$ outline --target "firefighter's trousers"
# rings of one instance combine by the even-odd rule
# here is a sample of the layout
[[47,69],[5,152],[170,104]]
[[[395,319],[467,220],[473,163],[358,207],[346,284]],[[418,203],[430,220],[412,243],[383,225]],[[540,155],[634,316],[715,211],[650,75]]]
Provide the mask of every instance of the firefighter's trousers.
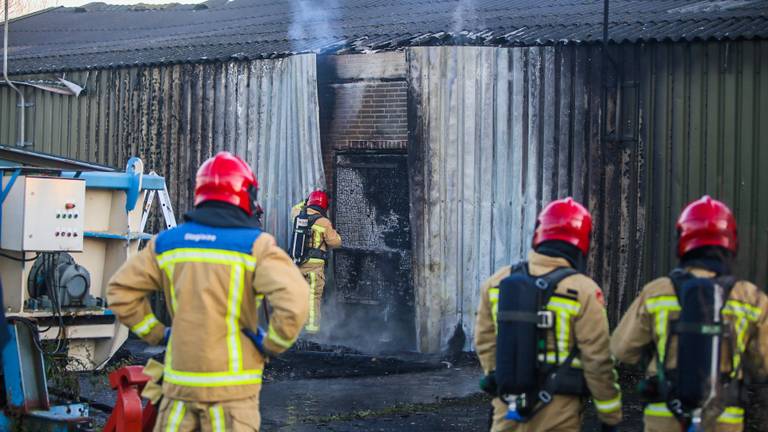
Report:
[[574,396],[556,395],[550,404],[543,408],[528,421],[524,423],[518,423],[505,419],[508,409],[507,405],[498,398],[493,399],[494,414],[491,432],[579,432],[581,428],[583,407],[581,398]]
[[[681,425],[663,403],[646,405],[644,419],[644,432],[680,432]],[[742,432],[744,429],[744,410],[742,407],[726,407],[720,415],[716,413],[704,424],[705,431],[720,432]],[[714,423],[714,428],[710,426]]]
[[301,272],[309,285],[310,306],[308,319],[305,328],[306,332],[311,334],[318,333],[320,329],[320,325],[322,301],[322,296],[325,285],[325,263],[307,263],[300,267]]
[[259,394],[245,399],[215,403],[192,402],[163,398],[160,405],[157,420],[153,432],[190,432],[194,431],[211,432],[258,432],[260,425],[259,402]]

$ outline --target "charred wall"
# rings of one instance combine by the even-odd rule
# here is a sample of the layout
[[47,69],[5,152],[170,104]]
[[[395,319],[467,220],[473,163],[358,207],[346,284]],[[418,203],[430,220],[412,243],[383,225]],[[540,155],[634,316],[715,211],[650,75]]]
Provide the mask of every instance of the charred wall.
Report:
[[[415,328],[409,212],[410,208],[407,191],[409,187],[406,152],[408,139],[407,94],[404,53],[381,53],[377,54],[326,56],[318,59],[321,128],[325,169],[334,197],[334,222],[345,243],[333,255],[332,276],[324,306],[330,312],[323,317],[324,334],[327,341],[346,344],[369,350],[415,350]],[[360,326],[350,326],[349,322],[366,322]]]
[[334,167],[337,154],[347,152],[403,152],[407,149],[408,134],[407,111],[407,84],[405,80],[405,53],[381,53],[379,54],[324,56],[318,58],[318,83],[320,103],[320,118],[324,163],[329,186],[334,184]]
[[425,47],[408,50],[409,104],[413,133],[409,143],[414,265],[419,346],[422,351],[433,352],[443,349],[457,330],[468,336],[465,347],[470,348],[481,283],[498,268],[524,258],[529,246],[537,214],[543,204],[555,198],[570,195],[590,205],[598,219],[601,214],[598,204],[602,175],[600,139],[601,74],[597,48],[566,48],[544,47],[507,49],[463,47]]
[[768,41],[665,43],[610,45],[608,58],[597,45],[510,48],[434,47],[408,50],[409,109],[412,131],[409,147],[418,338],[422,351],[439,351],[460,326],[471,338],[481,282],[501,266],[523,258],[529,246],[536,215],[547,201],[569,195],[587,204],[595,219],[588,273],[604,288],[610,320],[615,324],[647,280],[668,273],[675,264],[675,219],[686,203],[706,193],[727,202],[735,212],[740,231],[739,274],[764,288],[768,282],[768,202],[761,196],[768,186],[768,150]]

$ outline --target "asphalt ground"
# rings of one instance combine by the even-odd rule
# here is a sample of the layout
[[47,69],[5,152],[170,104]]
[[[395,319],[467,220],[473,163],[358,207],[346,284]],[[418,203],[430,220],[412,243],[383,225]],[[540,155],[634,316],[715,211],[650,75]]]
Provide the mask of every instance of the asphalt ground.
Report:
[[[350,431],[488,431],[491,398],[479,391],[478,386],[481,371],[473,355],[467,354],[451,361],[408,353],[392,353],[380,355],[368,355],[342,347],[327,347],[307,343],[271,362],[266,369],[261,399],[262,431]],[[104,423],[116,397],[108,385],[106,373],[80,375],[78,392],[82,400],[93,403],[97,426]],[[642,431],[642,405],[634,389],[639,378],[630,371],[621,371],[621,380],[624,396],[624,421],[620,426],[620,431]],[[754,390],[748,413],[748,431],[768,432],[768,387]],[[162,353],[137,341],[130,341],[126,348],[116,357],[114,367],[132,363],[143,364],[148,358]],[[584,414],[583,431],[600,431],[594,408],[588,402]]]

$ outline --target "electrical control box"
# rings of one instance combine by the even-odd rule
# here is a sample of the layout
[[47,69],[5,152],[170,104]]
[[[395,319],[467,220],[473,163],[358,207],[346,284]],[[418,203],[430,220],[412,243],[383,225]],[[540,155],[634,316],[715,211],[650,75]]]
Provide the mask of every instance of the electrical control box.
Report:
[[[79,179],[31,176],[22,175],[17,177],[3,203],[0,218],[0,248],[13,251],[41,252],[46,251],[82,251],[85,214],[85,181]],[[10,176],[5,176],[2,181],[4,189],[10,180]]]

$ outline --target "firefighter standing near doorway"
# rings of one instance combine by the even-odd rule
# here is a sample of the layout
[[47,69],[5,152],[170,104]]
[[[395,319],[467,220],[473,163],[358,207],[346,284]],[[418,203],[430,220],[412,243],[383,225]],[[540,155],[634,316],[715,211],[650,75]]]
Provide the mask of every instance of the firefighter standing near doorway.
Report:
[[[136,334],[151,344],[167,343],[163,379],[163,397],[154,431],[258,431],[260,426],[259,399],[265,357],[283,352],[293,344],[306,320],[308,307],[307,284],[286,253],[277,246],[273,237],[259,230],[256,177],[246,163],[227,152],[221,152],[203,163],[196,175],[195,208],[185,216],[186,223],[161,233],[140,252],[128,260],[109,282],[108,297],[111,310]],[[152,312],[147,296],[161,289],[164,293],[172,319],[172,329],[161,324]],[[266,332],[258,327],[258,308],[265,299],[271,304],[271,315]]]
[[539,215],[533,241],[533,251],[529,252],[528,261],[502,268],[482,285],[476,326],[475,343],[480,362],[486,375],[481,382],[483,389],[495,396],[492,432],[509,431],[580,431],[585,396],[591,394],[604,430],[614,430],[622,417],[621,394],[609,349],[609,328],[601,290],[596,283],[583,274],[590,241],[592,221],[589,212],[570,197],[552,202]]
[[647,362],[647,378],[640,387],[647,404],[644,411],[645,432],[701,431],[736,432],[744,430],[744,378],[763,374],[768,368],[768,297],[753,284],[732,277],[731,266],[738,244],[735,218],[726,205],[707,196],[688,204],[677,221],[679,266],[667,276],[652,281],[646,285],[623,317],[611,339],[611,348],[618,361],[630,364]]
[[306,201],[297,204],[292,208],[291,217],[294,227],[293,243],[291,249],[291,254],[309,286],[309,296],[310,302],[309,317],[305,328],[308,334],[318,333],[320,329],[322,298],[325,285],[325,267],[329,250],[340,247],[342,243],[341,236],[335,231],[327,213],[329,206],[329,198],[327,192],[320,190],[316,190],[310,193]]

